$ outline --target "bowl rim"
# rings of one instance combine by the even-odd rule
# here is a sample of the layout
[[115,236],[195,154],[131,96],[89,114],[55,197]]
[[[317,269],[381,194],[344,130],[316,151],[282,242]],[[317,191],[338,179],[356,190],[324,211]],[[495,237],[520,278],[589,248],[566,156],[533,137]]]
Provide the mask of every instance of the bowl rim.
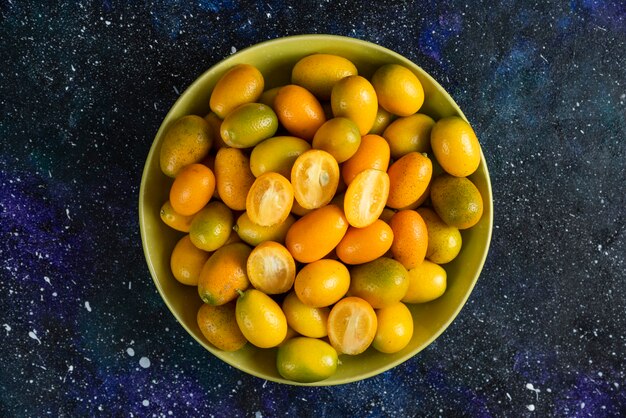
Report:
[[361,373],[357,376],[327,381],[325,380],[309,383],[295,382],[266,375],[248,367],[243,367],[232,360],[219,355],[219,350],[199,339],[179,317],[158,281],[156,269],[149,254],[147,239],[147,223],[144,200],[149,169],[148,162],[153,160],[156,149],[156,141],[162,134],[168,121],[188,91],[192,90],[217,67],[226,65],[251,49],[258,49],[270,45],[274,46],[283,43],[330,40],[336,40],[359,47],[374,48],[398,60],[418,69],[423,76],[444,96],[459,117],[470,123],[459,106],[446,90],[427,72],[419,65],[402,55],[381,45],[362,39],[340,35],[311,33],[274,38],[250,45],[212,64],[198,76],[180,94],[161,121],[159,128],[153,138],[145,161],[140,184],[138,209],[140,233],[144,255],[152,280],[158,291],[160,296],[176,320],[192,338],[221,361],[245,373],[262,379],[293,386],[333,386],[358,382],[388,371],[414,357],[430,345],[445,332],[463,309],[481,274],[487,258],[492,239],[494,214],[492,185],[486,159],[481,145],[480,153],[481,157],[480,165],[484,172],[487,195],[482,197],[489,205],[485,242],[476,271],[466,292],[450,316],[431,337],[405,355],[366,372]]

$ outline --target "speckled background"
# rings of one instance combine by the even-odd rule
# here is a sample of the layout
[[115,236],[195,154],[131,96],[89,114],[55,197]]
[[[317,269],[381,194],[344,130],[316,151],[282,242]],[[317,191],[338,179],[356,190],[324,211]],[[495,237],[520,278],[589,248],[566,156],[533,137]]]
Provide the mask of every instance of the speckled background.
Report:
[[[626,414],[626,188],[626,6],[621,1],[477,2],[444,1],[396,2],[299,1],[295,3],[272,0],[255,4],[238,1],[61,2],[45,7],[34,1],[0,0],[0,221],[0,416],[396,416],[617,416]],[[242,373],[211,356],[178,325],[158,295],[146,267],[140,241],[137,211],[139,184],[146,155],[162,118],[181,92],[207,68],[229,54],[263,40],[300,33],[333,33],[372,41],[403,54],[432,74],[453,96],[477,131],[492,175],[495,215],[493,242],[482,275],[465,308],[448,330],[422,353],[391,371],[359,383],[327,388],[300,388],[270,383]]]

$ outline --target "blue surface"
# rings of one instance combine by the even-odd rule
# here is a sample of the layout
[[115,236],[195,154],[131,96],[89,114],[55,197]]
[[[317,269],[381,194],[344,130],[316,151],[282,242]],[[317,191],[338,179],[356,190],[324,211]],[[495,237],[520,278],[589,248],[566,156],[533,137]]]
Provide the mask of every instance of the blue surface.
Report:
[[[242,1],[64,2],[51,6],[8,0],[0,3],[0,346],[3,360],[0,369],[0,416],[397,416],[626,416],[626,192],[626,5],[618,1],[522,2],[405,2],[392,6],[377,1],[359,5],[344,1],[286,3],[273,0],[251,6]],[[494,189],[495,225],[491,250],[482,275],[465,308],[447,331],[422,353],[391,371],[358,383],[328,388],[299,388],[265,382],[223,364],[202,348],[177,324],[155,290],[141,251],[137,211],[138,193],[143,163],[161,120],[181,92],[206,69],[230,53],[263,40],[300,33],[333,33],[372,41],[407,56],[435,77],[453,96],[475,128],[488,161]]]

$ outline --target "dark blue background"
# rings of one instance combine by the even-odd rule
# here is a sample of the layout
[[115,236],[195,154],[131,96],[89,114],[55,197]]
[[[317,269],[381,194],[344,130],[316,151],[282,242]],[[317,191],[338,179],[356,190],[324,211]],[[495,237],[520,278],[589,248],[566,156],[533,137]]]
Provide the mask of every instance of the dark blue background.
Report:
[[[425,2],[267,1],[256,4],[237,1],[60,2],[54,6],[14,0],[0,0],[0,345],[0,416],[322,416],[613,416],[626,414],[626,268],[625,264],[626,94],[626,6],[620,1],[487,2],[435,1]],[[138,228],[138,192],[144,162],[161,120],[179,95],[202,72],[232,52],[265,40],[299,33],[332,33],[368,40],[401,53],[428,71],[451,93],[477,131],[492,177],[495,213],[493,241],[483,273],[465,308],[445,333],[418,356],[388,372],[359,383],[323,388],[299,388],[271,383],[246,375],[212,357],[179,326],[156,292],[144,260]]]

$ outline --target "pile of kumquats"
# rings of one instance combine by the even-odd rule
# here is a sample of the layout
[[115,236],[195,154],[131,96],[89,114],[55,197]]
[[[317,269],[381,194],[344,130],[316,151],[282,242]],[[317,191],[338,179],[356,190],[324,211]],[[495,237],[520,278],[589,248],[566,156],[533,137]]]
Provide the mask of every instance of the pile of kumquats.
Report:
[[210,95],[210,112],[207,116],[187,115],[168,125],[160,151],[161,170],[174,181],[159,215],[168,226],[184,233],[171,253],[172,276],[185,285],[196,286],[203,303],[197,315],[198,326],[209,342],[221,350],[237,351],[248,343],[261,348],[277,347],[276,369],[287,380],[310,383],[330,377],[338,368],[338,355],[358,355],[370,347],[385,353],[399,352],[411,341],[414,327],[408,304],[430,302],[446,291],[446,272],[442,266],[457,257],[462,245],[460,230],[473,227],[482,217],[483,203],[479,190],[467,177],[478,168],[481,157],[480,145],[471,126],[458,116],[436,119],[419,112],[425,99],[423,87],[415,74],[402,64],[383,64],[368,80],[359,74],[354,64],[344,57],[320,53],[304,57],[292,67],[291,84],[265,90],[264,76],[255,66],[236,64],[220,78]]

